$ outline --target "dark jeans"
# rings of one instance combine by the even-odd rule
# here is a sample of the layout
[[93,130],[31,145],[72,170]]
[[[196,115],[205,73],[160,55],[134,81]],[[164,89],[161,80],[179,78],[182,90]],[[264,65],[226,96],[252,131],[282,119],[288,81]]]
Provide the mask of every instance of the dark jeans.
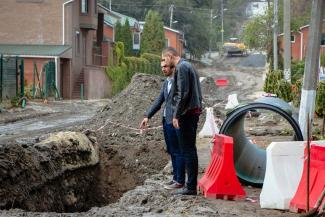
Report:
[[176,133],[177,129],[174,128],[172,124],[167,124],[164,119],[163,122],[164,135],[167,148],[167,152],[170,154],[172,163],[173,171],[173,180],[181,184],[185,184],[185,178],[184,174],[185,166],[183,160],[180,155],[180,150],[178,142],[177,134]]
[[[187,181],[187,188],[191,190],[196,190],[197,185],[198,169],[198,159],[196,145],[196,134],[199,117],[199,114],[184,114],[179,119],[179,128],[176,132],[180,147],[180,152],[181,156],[184,160],[185,166],[187,173],[188,178]],[[182,171],[184,177],[185,175],[185,171]]]

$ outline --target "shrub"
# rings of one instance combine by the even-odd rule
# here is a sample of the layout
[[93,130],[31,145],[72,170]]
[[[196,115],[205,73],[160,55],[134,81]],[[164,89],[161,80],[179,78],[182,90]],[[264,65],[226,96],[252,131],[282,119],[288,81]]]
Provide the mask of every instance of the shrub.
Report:
[[149,73],[152,74],[160,74],[161,72],[160,61],[161,57],[158,55],[147,53],[145,53],[141,55],[141,57],[147,59],[149,62],[150,66]]
[[276,71],[271,71],[268,73],[267,74],[263,89],[264,91],[268,93],[272,93],[276,94],[277,93],[278,81],[282,79],[283,79],[283,71],[281,70],[274,70]]
[[299,107],[301,98],[302,84],[302,78],[300,78],[300,79],[296,81],[296,83],[292,85],[292,102],[294,106]]
[[321,116],[325,115],[325,81],[321,81],[323,82],[319,82],[318,87],[317,85],[316,102],[315,110],[317,114],[317,115]]
[[110,66],[106,68],[106,72],[109,77],[112,81],[112,94],[114,95],[116,94],[125,88],[129,82],[128,83],[127,72],[127,68],[126,64],[122,63],[121,66]]
[[287,81],[284,79],[282,79],[277,82],[277,84],[276,93],[278,97],[288,102],[292,101],[292,85]]
[[303,61],[293,61],[291,67],[291,80],[292,84],[294,84],[300,79],[303,77],[304,73],[305,62]]

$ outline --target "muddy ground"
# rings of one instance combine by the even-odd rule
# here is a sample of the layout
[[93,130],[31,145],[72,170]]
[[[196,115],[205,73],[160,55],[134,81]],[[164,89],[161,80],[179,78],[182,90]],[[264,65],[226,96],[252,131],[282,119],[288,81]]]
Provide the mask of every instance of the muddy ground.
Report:
[[[31,112],[30,116],[19,118],[16,114],[25,115],[24,110],[20,113],[9,111],[0,113],[3,132],[6,126],[13,124],[22,125],[29,120],[38,121],[43,121],[51,116],[63,120],[69,118],[69,112],[59,115],[63,108],[70,108],[71,114],[81,117],[87,114],[85,119],[78,119],[74,122],[68,122],[57,123],[60,126],[40,127],[40,123],[32,132],[28,124],[21,128],[21,133],[16,127],[12,127],[13,134],[8,133],[2,134],[3,139],[0,146],[0,177],[8,177],[0,183],[0,198],[7,198],[5,203],[0,203],[0,216],[221,216],[298,216],[297,214],[275,210],[259,209],[259,197],[260,189],[244,186],[247,193],[247,197],[237,201],[215,200],[204,198],[201,194],[197,197],[191,196],[173,196],[170,191],[163,189],[162,183],[170,179],[169,169],[165,167],[168,161],[162,134],[160,114],[155,116],[150,122],[150,129],[144,132],[138,131],[138,126],[143,117],[143,113],[153,101],[159,90],[163,77],[137,74],[128,87],[113,99],[98,103],[97,106],[91,103],[74,101],[74,106],[64,106],[54,112]],[[262,55],[254,54],[247,57],[236,57],[214,60],[212,66],[202,67],[198,70],[202,77],[207,77],[202,83],[205,106],[214,106],[215,116],[224,119],[226,112],[223,107],[227,101],[227,96],[232,93],[237,93],[239,102],[248,102],[259,96],[262,89],[263,77],[266,71],[265,62]],[[98,164],[83,164],[66,171],[51,168],[43,171],[41,177],[39,170],[30,169],[39,162],[39,158],[32,157],[22,161],[25,156],[39,156],[44,157],[44,151],[40,155],[39,143],[46,142],[52,131],[61,131],[66,129],[86,133],[93,146],[98,148]],[[210,153],[209,146],[209,139],[198,139],[198,146],[200,170],[201,176],[209,160]],[[72,152],[76,155],[74,159],[90,159],[84,155],[84,149],[65,149],[60,146],[59,150],[68,155]],[[9,185],[16,186],[17,182],[23,186],[33,182],[33,176],[39,177],[37,184],[30,187],[22,187],[15,189],[15,193],[10,194]],[[46,149],[48,157],[46,163],[53,159],[62,163],[61,157],[55,155],[56,151]],[[224,87],[216,87],[214,79],[229,79],[229,85]],[[81,142],[76,139],[67,139],[71,142],[67,147],[80,147]],[[205,119],[204,113],[198,125],[202,126]],[[274,135],[264,133],[262,137],[274,137]],[[86,149],[89,156],[93,155],[93,150]],[[54,170],[62,172],[53,174]],[[29,168],[30,174],[25,173]]]

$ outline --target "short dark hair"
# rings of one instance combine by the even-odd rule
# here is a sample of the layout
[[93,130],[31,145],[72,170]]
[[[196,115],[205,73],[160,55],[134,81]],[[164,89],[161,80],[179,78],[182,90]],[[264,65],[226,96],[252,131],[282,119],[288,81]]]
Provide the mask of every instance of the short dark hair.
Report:
[[162,52],[162,55],[171,54],[169,55],[175,56],[179,56],[179,55],[175,48],[171,47],[166,47],[168,48],[164,48]]

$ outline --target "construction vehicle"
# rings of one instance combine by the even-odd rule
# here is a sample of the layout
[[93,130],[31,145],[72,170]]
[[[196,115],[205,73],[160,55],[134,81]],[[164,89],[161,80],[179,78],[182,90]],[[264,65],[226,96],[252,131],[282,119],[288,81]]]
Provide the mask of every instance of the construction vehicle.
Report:
[[247,48],[244,43],[241,43],[238,38],[230,38],[229,42],[225,42],[223,46],[223,49],[225,53],[226,54],[228,55],[226,56],[230,56],[238,54],[242,56],[246,56],[248,55]]

